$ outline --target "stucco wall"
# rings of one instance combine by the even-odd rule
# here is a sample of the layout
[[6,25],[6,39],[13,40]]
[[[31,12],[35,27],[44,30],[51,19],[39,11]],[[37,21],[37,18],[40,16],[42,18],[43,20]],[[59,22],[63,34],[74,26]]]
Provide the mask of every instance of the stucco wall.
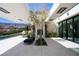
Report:
[[47,24],[47,31],[51,33],[51,32],[55,32],[58,33],[58,28],[55,22],[53,21],[49,21],[45,24]]

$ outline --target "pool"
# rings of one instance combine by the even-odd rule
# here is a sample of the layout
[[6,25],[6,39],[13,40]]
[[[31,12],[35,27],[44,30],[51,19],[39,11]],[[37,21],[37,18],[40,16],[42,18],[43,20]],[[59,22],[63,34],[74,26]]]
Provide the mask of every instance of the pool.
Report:
[[18,33],[14,33],[16,34],[4,35],[0,36],[0,40],[2,40],[6,38],[8,38],[13,37],[21,34]]

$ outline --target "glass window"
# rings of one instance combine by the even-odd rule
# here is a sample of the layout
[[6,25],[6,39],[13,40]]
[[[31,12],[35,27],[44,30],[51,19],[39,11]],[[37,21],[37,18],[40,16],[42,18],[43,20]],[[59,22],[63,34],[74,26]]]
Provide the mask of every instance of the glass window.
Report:
[[74,17],[74,38],[75,42],[78,42],[79,44],[79,16],[75,16],[77,17]]
[[62,26],[63,28],[63,23],[61,21],[59,24],[59,36],[62,37],[63,37],[63,29]]
[[69,40],[79,43],[79,15],[76,16],[71,18],[66,21],[65,19],[64,21],[59,23],[59,35],[60,37],[67,38]]
[[74,41],[73,40],[73,26],[72,21],[74,20],[70,19],[68,20],[67,21],[67,26],[68,34],[67,32],[68,36],[68,40]]
[[63,38],[67,39],[66,38],[66,21],[63,21]]

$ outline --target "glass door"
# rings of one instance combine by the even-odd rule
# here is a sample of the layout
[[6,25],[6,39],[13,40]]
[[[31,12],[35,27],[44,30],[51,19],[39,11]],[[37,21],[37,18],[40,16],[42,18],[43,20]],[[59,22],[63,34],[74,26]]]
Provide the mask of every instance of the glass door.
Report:
[[63,23],[61,21],[59,24],[59,37],[63,37]]
[[78,16],[74,18],[74,38],[75,42],[78,42],[79,44],[79,16]]
[[67,32],[68,36],[68,40],[74,41],[73,40],[73,23],[72,25],[73,19],[68,19],[67,22],[67,26],[68,34]]
[[67,20],[63,21],[63,38],[66,39],[66,21]]

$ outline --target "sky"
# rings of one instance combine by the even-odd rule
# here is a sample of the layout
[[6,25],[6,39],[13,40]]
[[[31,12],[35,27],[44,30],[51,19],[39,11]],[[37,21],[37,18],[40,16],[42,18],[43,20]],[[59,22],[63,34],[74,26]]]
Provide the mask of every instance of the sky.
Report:
[[15,23],[13,21],[3,18],[0,17],[0,23]]
[[29,8],[29,10],[36,11],[40,10],[40,8],[44,8],[44,5],[46,9],[49,10],[50,10],[53,5],[53,3],[29,3],[27,4]]
[[9,19],[4,18],[0,17],[0,23],[1,23],[5,24],[3,23],[14,24],[24,24],[21,22],[16,22]]

